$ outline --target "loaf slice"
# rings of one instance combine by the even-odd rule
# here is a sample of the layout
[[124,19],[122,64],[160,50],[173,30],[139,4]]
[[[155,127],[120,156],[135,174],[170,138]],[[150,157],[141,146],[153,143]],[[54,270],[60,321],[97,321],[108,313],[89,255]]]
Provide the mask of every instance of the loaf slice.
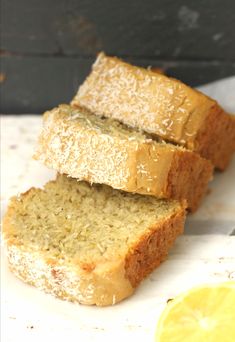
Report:
[[65,176],[59,176],[56,181],[52,181],[46,184],[44,190],[33,188],[20,196],[12,199],[3,222],[3,232],[8,251],[9,264],[12,271],[22,280],[62,299],[91,305],[95,304],[101,306],[114,304],[131,295],[138,284],[157,266],[165,259],[169,250],[177,236],[183,232],[185,213],[185,204],[172,200],[158,200],[151,196],[134,195],[116,190],[104,185],[90,185]]
[[147,132],[161,137],[166,140],[179,144],[199,153],[205,158],[211,160],[216,167],[222,170],[226,168],[235,149],[235,118],[224,112],[217,102],[197,91],[176,80],[150,70],[130,65],[116,58],[108,57],[101,52],[93,66],[92,71],[81,87],[71,103],[75,106],[82,105],[96,114],[115,118],[130,126],[139,128]]
[[192,152],[173,145],[154,141],[147,135],[129,128],[114,120],[97,116],[81,108],[73,108],[67,105],[62,105],[44,114],[44,127],[40,136],[38,147],[35,158],[41,160],[45,165],[69,176],[94,183],[108,184],[114,188],[136,193],[154,195],[160,198],[187,199],[190,210],[195,211],[207,189],[208,182],[212,177],[213,169],[211,163]]

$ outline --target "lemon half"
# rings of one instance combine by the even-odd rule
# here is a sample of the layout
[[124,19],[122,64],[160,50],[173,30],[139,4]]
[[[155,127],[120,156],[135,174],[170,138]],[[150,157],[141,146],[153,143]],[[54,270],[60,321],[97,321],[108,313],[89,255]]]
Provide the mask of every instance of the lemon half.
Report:
[[159,320],[156,332],[156,342],[235,342],[235,282],[230,282],[201,286],[192,289],[178,296],[169,302],[168,303]]

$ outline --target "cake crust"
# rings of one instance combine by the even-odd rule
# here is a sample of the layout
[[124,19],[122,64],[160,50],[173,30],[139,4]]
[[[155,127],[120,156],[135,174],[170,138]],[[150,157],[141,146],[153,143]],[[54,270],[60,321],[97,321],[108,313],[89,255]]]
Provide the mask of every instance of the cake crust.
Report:
[[234,116],[224,112],[221,108],[219,109],[215,107],[209,114],[206,119],[203,125],[198,132],[196,137],[195,150],[201,155],[205,158],[211,161],[220,171],[224,171],[228,166],[233,154],[235,150],[235,118]]

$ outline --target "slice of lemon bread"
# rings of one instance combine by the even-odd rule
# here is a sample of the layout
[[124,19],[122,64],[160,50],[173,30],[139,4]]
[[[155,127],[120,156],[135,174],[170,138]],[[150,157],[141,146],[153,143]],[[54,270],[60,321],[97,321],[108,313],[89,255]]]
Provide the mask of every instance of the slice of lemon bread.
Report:
[[62,105],[44,114],[44,127],[40,136],[38,147],[35,158],[40,160],[47,166],[69,176],[94,183],[106,184],[114,188],[136,193],[153,195],[162,198],[186,199],[192,212],[196,210],[207,189],[208,182],[212,177],[213,168],[210,162],[202,158],[197,154],[180,147],[165,143],[154,141],[147,135],[129,128],[115,120],[97,116],[81,108],[73,108],[67,105]]
[[183,232],[185,213],[185,203],[172,200],[159,200],[151,196],[145,196],[119,191],[104,185],[93,185],[60,175],[56,181],[51,181],[42,189],[33,188],[20,196],[12,198],[3,222],[3,234],[7,247],[10,268],[20,279],[62,299],[91,305],[95,304],[101,306],[114,304],[131,295],[138,284],[157,266],[165,259],[169,250],[177,236]]
[[100,53],[92,68],[92,72],[81,86],[73,100],[72,105],[82,105],[96,114],[115,118],[130,126],[139,128],[145,131],[181,145],[200,154],[205,158],[211,160],[214,165],[221,170],[225,169],[235,149],[235,118],[223,111],[216,101],[176,80],[150,70],[130,65],[114,57],[108,57],[104,53]]

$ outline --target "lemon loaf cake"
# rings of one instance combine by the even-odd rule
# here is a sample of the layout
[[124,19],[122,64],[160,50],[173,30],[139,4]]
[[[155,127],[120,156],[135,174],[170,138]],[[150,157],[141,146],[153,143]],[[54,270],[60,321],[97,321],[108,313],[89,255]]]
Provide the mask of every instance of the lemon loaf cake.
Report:
[[94,183],[106,184],[114,188],[136,193],[152,195],[162,198],[187,199],[190,210],[195,211],[207,189],[208,182],[212,177],[213,168],[210,162],[202,158],[197,154],[180,147],[165,143],[154,141],[147,135],[129,128],[115,120],[94,115],[82,108],[73,108],[67,105],[62,105],[44,114],[44,123],[35,158],[40,160],[47,166],[69,176]]
[[177,236],[183,232],[185,213],[185,205],[175,200],[159,200],[151,196],[145,196],[119,191],[104,185],[93,185],[60,175],[56,181],[51,181],[45,185],[44,189],[31,189],[27,192],[17,197],[12,198],[3,222],[3,233],[5,242],[7,246],[10,269],[22,280],[62,299],[90,305],[95,304],[99,306],[112,305],[131,295],[141,280],[165,259],[169,250]]
[[153,134],[197,152],[207,159],[211,160],[214,165],[221,170],[225,169],[235,149],[235,118],[223,111],[216,101],[174,79],[153,71],[128,64],[115,57],[108,57],[104,53],[100,53],[92,68],[92,72],[81,86],[71,103],[75,106],[80,105],[87,108],[96,114],[115,118],[130,126],[139,128],[149,133]]

